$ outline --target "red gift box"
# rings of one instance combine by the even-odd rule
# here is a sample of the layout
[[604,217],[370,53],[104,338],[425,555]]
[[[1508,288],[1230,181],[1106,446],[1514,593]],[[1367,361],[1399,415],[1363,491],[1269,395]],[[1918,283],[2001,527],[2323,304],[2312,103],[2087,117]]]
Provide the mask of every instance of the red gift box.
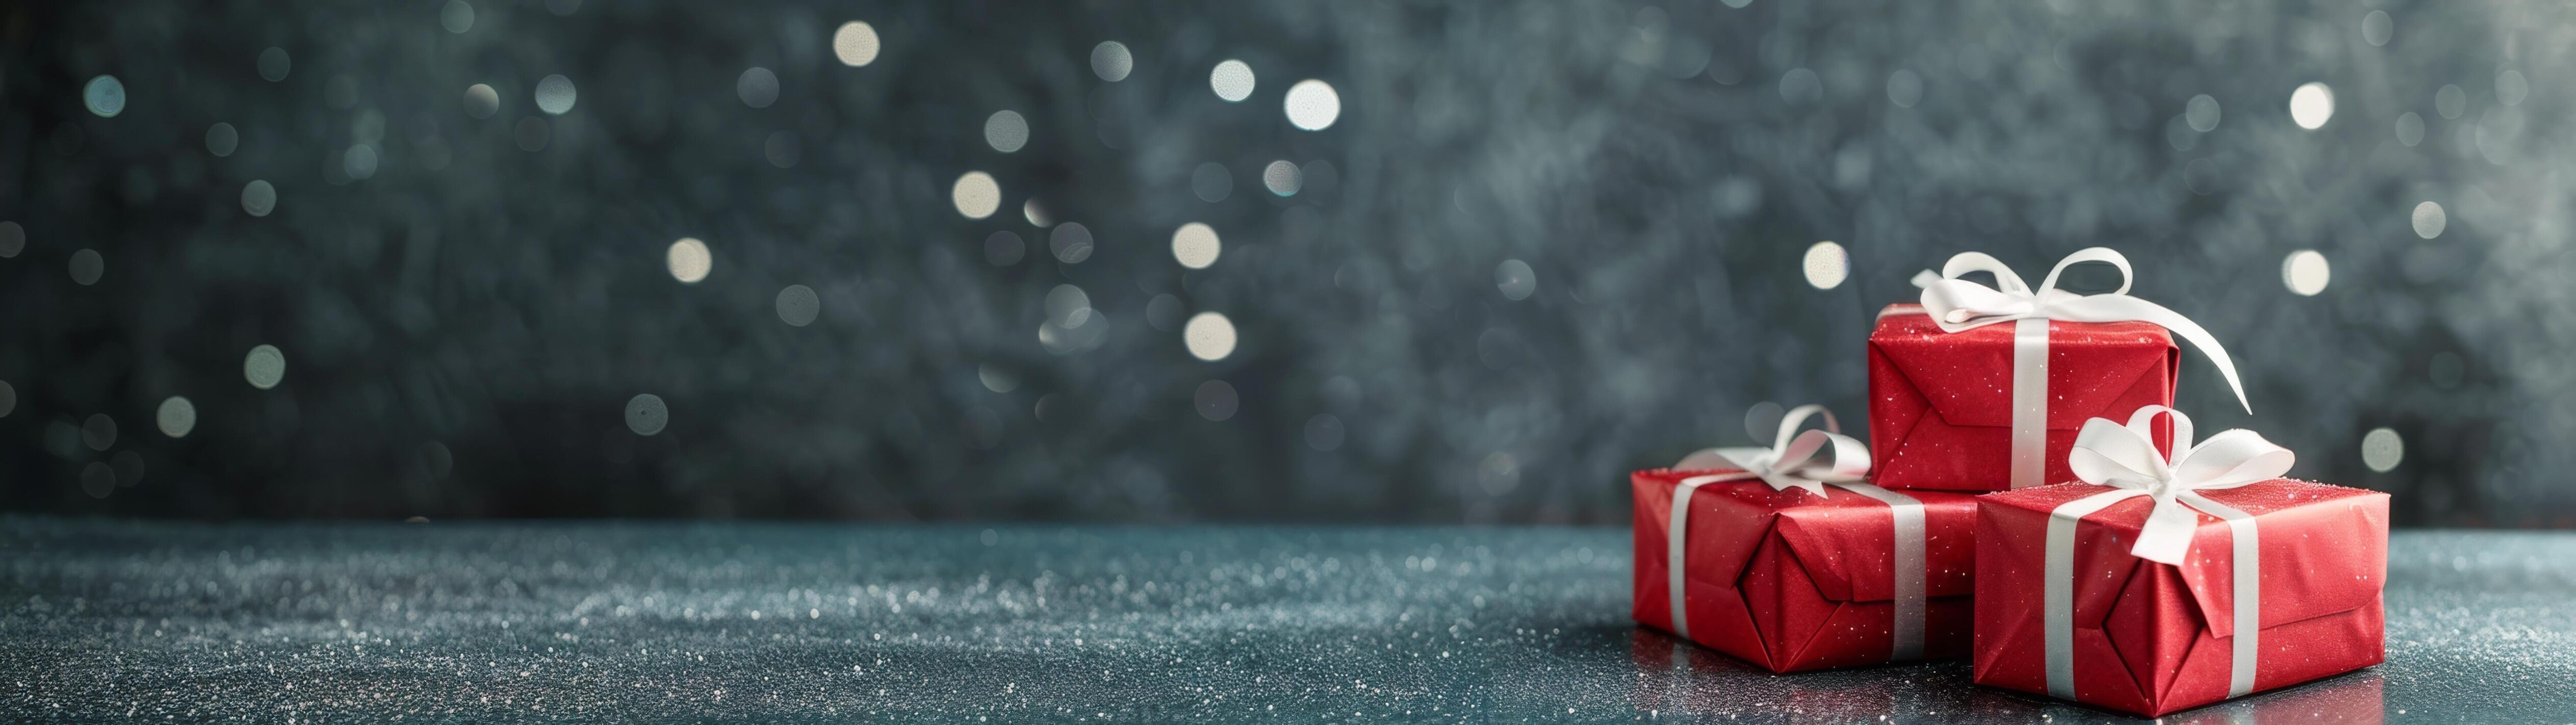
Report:
[[[2011,489],[2016,326],[2002,323],[1947,333],[1917,305],[1892,305],[1881,312],[1868,344],[1870,436],[1874,483],[1899,490],[1996,491]],[[2151,322],[2048,322],[2044,462],[2039,482],[2073,480],[2064,461],[2082,423],[2093,417],[2121,418],[2147,405],[2172,405],[2180,354],[2168,329]],[[2169,446],[2169,433],[2160,421],[2155,442],[2160,449]]]
[[[2050,520],[2059,506],[2115,489],[2080,483],[2013,490],[1977,498],[1974,675],[1976,683],[2074,699],[2091,705],[2153,717],[2255,691],[2279,688],[2377,664],[2384,659],[2382,593],[2386,567],[2388,495],[2291,479],[2273,479],[2195,494],[2244,513],[2256,547],[2251,643],[2239,622],[2238,540],[2229,522],[2194,509],[2189,548],[2176,565],[2138,559],[2131,552],[2156,502],[2143,494],[2081,516],[2071,528],[2061,585],[2068,607],[2056,657],[2069,666],[2052,680],[2048,605]],[[2239,648],[2254,654],[2249,673],[2237,671]]]
[[[1838,486],[1822,497],[1798,488],[1776,490],[1758,479],[1699,484],[1687,501],[1683,535],[1684,618],[1674,621],[1670,563],[1674,494],[1687,479],[1732,471],[1655,469],[1633,473],[1635,557],[1633,615],[1635,620],[1777,672],[1886,663],[1900,650],[1896,505]],[[1899,495],[1919,501],[1923,536],[1922,619],[1914,656],[1940,658],[1964,656],[1970,643],[1974,498],[1963,494],[1907,491]]]

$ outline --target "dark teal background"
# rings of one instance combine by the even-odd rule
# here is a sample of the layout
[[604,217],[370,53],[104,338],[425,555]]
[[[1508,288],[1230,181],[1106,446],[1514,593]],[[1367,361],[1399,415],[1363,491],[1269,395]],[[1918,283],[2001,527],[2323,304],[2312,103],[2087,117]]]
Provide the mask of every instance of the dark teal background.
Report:
[[[1875,308],[1914,296],[1907,278],[1961,250],[1990,251],[2035,280],[2069,250],[2107,244],[2137,262],[2136,293],[2196,318],[2226,342],[2244,372],[2256,415],[2239,412],[2206,359],[2187,352],[2179,401],[2205,431],[2248,426],[2300,453],[2297,476],[2394,492],[2399,524],[2565,526],[2576,522],[2571,453],[2568,209],[2570,11],[2552,3],[1712,2],[786,3],[476,2],[466,33],[441,27],[442,2],[113,2],[19,4],[0,21],[0,216],[24,228],[24,251],[0,261],[0,374],[16,400],[0,423],[0,510],[184,517],[624,516],[1167,521],[1625,522],[1625,473],[1712,444],[1743,444],[1749,406],[1822,401],[1855,422],[1865,407],[1862,343]],[[1097,347],[1056,354],[1038,338],[1057,285],[1080,287],[1108,330]],[[1332,84],[1344,110],[1329,129],[1300,131],[1281,114],[1283,92],[1307,77]],[[1027,200],[1092,232],[1096,254],[1060,263],[1020,209]],[[1216,363],[1188,354],[1177,321],[1201,310],[1227,315],[1241,343]],[[1185,274],[1169,252],[1172,230],[1192,220],[1214,226],[1226,246],[1213,268]],[[971,221],[949,204],[950,184],[977,169],[999,180],[1003,212]],[[1821,239],[1850,250],[1850,281],[1819,291],[1801,275],[1803,255]],[[674,282],[662,254],[679,237],[706,239],[717,261],[703,284]],[[872,23],[884,51],[864,68],[835,61],[831,33],[849,19]],[[2304,248],[2330,260],[2332,284],[2312,298],[2284,289],[2283,258]],[[2308,81],[2333,88],[2335,114],[2316,131],[2293,124],[2287,99]],[[285,351],[285,383],[265,392],[244,382],[243,356],[262,343]],[[1242,104],[1212,94],[1209,70],[1228,57],[1249,63],[1259,86]],[[1029,121],[1027,148],[1003,154],[983,142],[984,119],[1008,108]],[[130,451],[144,466],[101,499],[82,489],[83,470]],[[81,85],[102,73],[122,80],[128,103],[113,119],[83,110]],[[155,431],[154,409],[174,394],[193,400],[200,421],[184,439]],[[2403,439],[2403,460],[2384,473],[2363,465],[2362,436],[2384,426]],[[1091,48],[1115,39],[1133,50],[1134,73],[1113,84],[1090,70]],[[668,429],[639,437],[623,413],[644,392],[667,401]],[[818,319],[791,327],[775,308],[789,284],[817,292]],[[568,114],[542,114],[532,89],[558,73],[579,90]],[[735,85],[754,66],[780,79],[776,104],[751,108]],[[1282,159],[1306,171],[1293,197],[1264,190],[1261,170]],[[1236,391],[1235,413],[1212,421],[1195,403],[1209,380]],[[1530,266],[1535,292],[1514,300],[1496,282],[1507,259]],[[277,188],[276,212],[252,218],[239,199],[254,178]],[[999,230],[1026,240],[1026,258],[995,265],[984,245]],[[1225,168],[1228,194],[1205,202],[1191,179],[1208,162]],[[474,119],[460,99],[476,83],[498,90],[499,113]],[[349,179],[345,154],[363,144],[382,159],[372,178]],[[239,129],[239,150],[218,158],[204,140],[218,121]],[[273,45],[293,59],[283,80],[263,80],[256,59]],[[95,286],[66,272],[82,248],[104,256]],[[2429,200],[2448,220],[2429,240],[2409,220]],[[2204,93],[2222,112],[2207,132],[2183,116]],[[95,414],[119,430],[103,449],[80,436]],[[2364,31],[2374,9],[2392,19],[2382,45]],[[2412,146],[2395,129],[2409,112],[2425,129]]]

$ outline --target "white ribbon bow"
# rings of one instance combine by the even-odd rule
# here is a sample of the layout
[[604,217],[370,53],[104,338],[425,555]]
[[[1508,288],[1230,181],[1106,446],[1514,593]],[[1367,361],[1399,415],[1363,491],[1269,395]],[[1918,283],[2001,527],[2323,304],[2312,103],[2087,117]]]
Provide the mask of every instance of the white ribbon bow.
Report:
[[[1693,453],[1674,465],[1675,470],[1697,470],[1731,467],[1747,472],[1731,478],[1759,478],[1777,491],[1795,487],[1819,496],[1827,495],[1826,484],[1864,481],[1872,465],[1867,445],[1841,433],[1834,415],[1822,405],[1808,404],[1792,409],[1783,417],[1772,447],[1725,447],[1705,449]],[[1800,432],[1798,428],[1809,416],[1823,414],[1826,429]]]
[[[2192,508],[2224,520],[2232,534],[2232,637],[2229,698],[2252,692],[2261,646],[2261,564],[2259,530],[2253,515],[2199,495],[2199,491],[2233,488],[2281,476],[2294,464],[2295,454],[2244,429],[2227,430],[2195,445],[2189,417],[2168,407],[2158,405],[2139,408],[2124,427],[2101,417],[2087,420],[2069,453],[2069,467],[2082,481],[2114,489],[2065,502],[2051,512],[2046,537],[2044,593],[2045,660],[2049,693],[2063,699],[2077,699],[2074,675],[2074,548],[2079,520],[2130,497],[2149,496],[2155,503],[2130,554],[2139,558],[2179,566],[2190,550],[2199,521]],[[2161,456],[2153,445],[2150,424],[2157,414],[2172,415],[2174,455]]]
[[[2197,491],[2228,489],[2279,477],[2293,466],[2296,454],[2248,430],[2231,428],[2195,445],[2188,416],[2161,405],[2138,408],[2125,427],[2103,418],[2089,419],[2080,432],[2069,455],[2069,468],[2083,482],[2135,492],[2121,498],[2142,495],[2152,498],[2155,504],[2130,554],[2166,564],[2180,564],[2190,549],[2199,518],[2187,506],[2227,519],[2236,511],[2202,497]],[[2160,455],[2152,442],[2151,420],[2160,413],[2172,415],[2174,452],[2170,458]]]
[[[2188,318],[2158,304],[2127,295],[2132,279],[2132,267],[2123,255],[2104,246],[2079,250],[2058,262],[2035,290],[2001,261],[1981,252],[1965,252],[1952,256],[1937,275],[1928,270],[1917,274],[1912,282],[1923,289],[1920,300],[1927,313],[1946,332],[1953,333],[1997,323],[2027,319],[2041,319],[2080,322],[2144,321],[2161,326],[2184,338],[2211,358],[2249,414],[2250,408],[2233,362],[2215,337]],[[2089,261],[2107,262],[2120,270],[2122,280],[2118,290],[2106,294],[2080,295],[2055,288],[2062,272],[2071,265]],[[1961,279],[1963,275],[1980,271],[1992,273],[2000,289]]]
[[[1891,515],[1892,548],[1890,661],[1921,659],[1928,613],[1925,514],[1920,500],[1864,482],[1872,464],[1866,444],[1840,433],[1837,420],[1824,406],[1811,404],[1796,407],[1783,416],[1772,447],[1722,447],[1696,451],[1672,466],[1673,470],[1743,469],[1735,472],[1691,476],[1677,481],[1667,532],[1667,564],[1670,620],[1675,634],[1691,638],[1687,609],[1686,547],[1690,499],[1697,489],[1707,484],[1758,478],[1778,492],[1795,486],[1823,498],[1828,484],[1887,504]],[[1825,430],[1797,430],[1809,416],[1823,414]]]

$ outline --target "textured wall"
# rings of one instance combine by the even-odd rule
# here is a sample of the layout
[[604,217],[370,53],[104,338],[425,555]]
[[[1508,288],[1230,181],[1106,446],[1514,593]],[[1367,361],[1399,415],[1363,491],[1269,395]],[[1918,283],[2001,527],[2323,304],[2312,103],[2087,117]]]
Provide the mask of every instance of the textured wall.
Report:
[[[2401,524],[2565,525],[2575,521],[2572,387],[2567,195],[2571,15],[2556,3],[1750,2],[1169,3],[239,2],[212,6],[135,0],[18,6],[7,18],[0,98],[0,283],[0,506],[7,510],[193,516],[629,515],[1184,520],[1625,521],[1624,473],[1711,443],[1742,444],[1749,406],[1819,400],[1861,418],[1864,338],[1877,305],[1912,298],[1909,276],[1959,250],[1990,251],[2034,278],[2073,248],[2109,244],[2138,262],[2137,293],[2195,317],[2230,345],[2258,414],[2238,412],[2206,358],[2187,352],[2180,403],[2208,430],[2247,425],[2302,453],[2297,475],[2397,492]],[[1285,93],[1307,77],[1336,89],[1342,111],[1320,132],[1291,124]],[[1181,326],[1199,312],[1222,313],[1237,340],[1219,361],[1194,357]],[[1223,253],[1204,271],[1180,266],[1171,239],[1189,221],[1210,225]],[[972,170],[998,182],[999,212],[967,219],[951,191]],[[1848,281],[1819,290],[1803,271],[1820,239],[1849,250]],[[666,252],[681,237],[705,240],[713,269],[695,285],[676,280]],[[2312,297],[2288,289],[2285,258],[2320,251],[2332,280]],[[881,42],[871,63],[845,65],[835,32],[865,20]],[[2331,87],[2331,117],[2305,130],[2289,99],[2309,81]],[[1239,104],[1212,91],[1211,69],[1232,57],[1258,79]],[[2364,460],[2365,433],[2385,426],[2404,447],[2389,471]],[[195,411],[184,438],[159,430],[172,395]],[[1293,196],[1267,187],[1272,161],[1297,167]]]

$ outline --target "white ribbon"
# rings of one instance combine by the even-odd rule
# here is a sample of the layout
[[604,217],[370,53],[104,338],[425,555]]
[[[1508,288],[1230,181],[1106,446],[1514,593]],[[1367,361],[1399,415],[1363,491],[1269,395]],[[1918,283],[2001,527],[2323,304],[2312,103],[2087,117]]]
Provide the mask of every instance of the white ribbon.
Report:
[[[1674,470],[1742,469],[1736,472],[1682,478],[1675,489],[1668,531],[1667,565],[1672,631],[1686,639],[1690,637],[1685,604],[1685,546],[1689,500],[1698,488],[1710,483],[1759,479],[1777,491],[1798,487],[1820,497],[1827,496],[1826,486],[1841,488],[1888,504],[1894,528],[1892,599],[1894,607],[1890,661],[1919,659],[1922,655],[1926,614],[1925,522],[1920,500],[1863,482],[1871,466],[1867,445],[1840,433],[1837,420],[1824,406],[1810,404],[1794,408],[1784,416],[1772,447],[1714,448],[1694,452],[1673,466]],[[1826,430],[1797,430],[1809,416],[1824,415]]]
[[[2167,406],[2145,406],[2134,413],[2125,427],[2100,417],[2086,421],[2069,456],[2070,469],[2084,482],[2113,488],[2053,508],[2048,525],[2044,571],[2044,618],[2047,678],[2050,695],[2074,700],[2073,653],[2074,546],[2077,524],[2084,517],[2130,497],[2147,496],[2155,502],[2130,555],[2165,564],[2180,564],[2189,551],[2199,523],[2195,509],[2227,521],[2233,542],[2233,643],[2229,698],[2252,691],[2260,628],[2260,559],[2257,526],[2250,514],[2199,495],[2198,491],[2234,488],[2281,476],[2293,465],[2296,455],[2248,430],[2227,430],[2194,445],[2190,418]],[[2160,413],[2172,416],[2174,452],[2169,458],[2156,452],[2149,423]]]
[[[2223,346],[2199,324],[2163,306],[2128,295],[2133,272],[2125,256],[2108,248],[2093,246],[2062,258],[2035,290],[2001,261],[1981,252],[1965,252],[1952,256],[1938,275],[1928,270],[1914,276],[1925,311],[1943,331],[1953,333],[2008,321],[2016,322],[2013,386],[2011,489],[2044,485],[2049,321],[2092,322],[2142,321],[2163,326],[2210,356],[2246,410],[2251,413],[2237,372]],[[2106,294],[2080,295],[2055,288],[2063,271],[2071,265],[2086,262],[2107,262],[2121,271],[2120,289]],[[1992,273],[1997,287],[1989,287],[1959,278],[1978,271]]]

